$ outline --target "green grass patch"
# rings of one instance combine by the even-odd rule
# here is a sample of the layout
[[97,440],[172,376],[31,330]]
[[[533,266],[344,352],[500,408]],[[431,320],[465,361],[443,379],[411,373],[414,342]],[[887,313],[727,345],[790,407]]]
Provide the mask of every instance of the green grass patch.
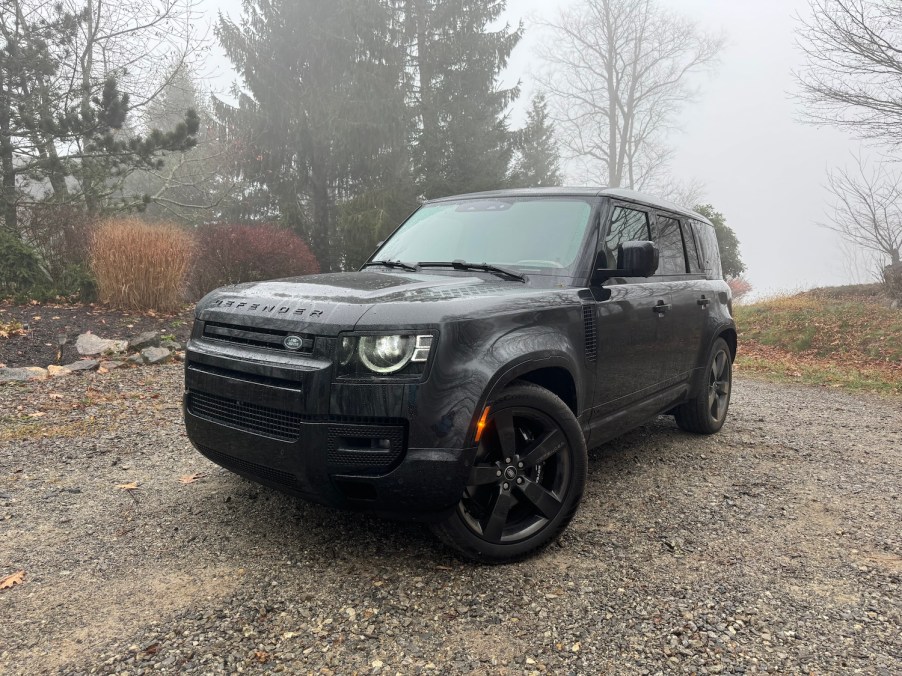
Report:
[[902,311],[890,308],[879,293],[881,287],[873,285],[819,289],[795,295],[768,299],[752,305],[738,305],[734,312],[740,336],[739,369],[776,380],[846,388],[852,390],[902,394]]

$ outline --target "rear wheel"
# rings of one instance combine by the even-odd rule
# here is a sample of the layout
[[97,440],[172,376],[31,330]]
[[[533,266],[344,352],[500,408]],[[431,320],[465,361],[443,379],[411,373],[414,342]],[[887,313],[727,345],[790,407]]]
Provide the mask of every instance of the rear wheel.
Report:
[[586,445],[579,423],[567,405],[547,389],[528,383],[515,383],[492,403],[468,482],[458,507],[449,519],[433,527],[436,534],[445,542],[469,558],[488,563],[503,563],[523,558],[549,543],[562,532],[574,515],[583,494],[587,469]]
[[697,397],[674,409],[675,420],[681,429],[691,432],[703,434],[712,434],[718,432],[724,424],[729,407],[732,385],[732,357],[728,344],[721,338],[717,338],[708,357],[703,386]]

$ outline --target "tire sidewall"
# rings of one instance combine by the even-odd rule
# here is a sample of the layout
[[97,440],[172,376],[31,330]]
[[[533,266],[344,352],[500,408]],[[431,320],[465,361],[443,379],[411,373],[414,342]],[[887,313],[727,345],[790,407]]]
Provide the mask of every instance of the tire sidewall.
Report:
[[[711,433],[719,431],[723,426],[729,413],[729,408],[731,400],[733,387],[732,378],[732,357],[729,347],[723,338],[718,338],[713,344],[707,359],[705,375],[703,383],[704,389],[699,399],[705,407],[704,412],[705,422]],[[720,420],[715,420],[710,413],[710,408],[707,404],[707,399],[710,375],[716,355],[721,351],[725,352],[727,358],[726,367],[729,378],[729,389],[724,407],[724,413]]]
[[562,508],[539,532],[520,542],[508,544],[495,544],[484,541],[466,525],[457,510],[444,522],[438,526],[438,534],[447,542],[470,558],[487,563],[504,563],[521,559],[550,543],[567,525],[572,518],[581,500],[585,487],[588,463],[585,439],[578,421],[567,405],[550,391],[534,384],[518,382],[503,391],[491,405],[493,411],[515,408],[532,408],[552,417],[559,426],[566,439],[570,454],[572,469]]

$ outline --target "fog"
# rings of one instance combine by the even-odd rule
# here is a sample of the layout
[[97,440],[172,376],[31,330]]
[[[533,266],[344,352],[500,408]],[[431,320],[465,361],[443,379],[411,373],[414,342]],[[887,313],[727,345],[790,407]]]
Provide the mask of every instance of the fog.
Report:
[[[828,168],[847,164],[860,145],[832,128],[817,129],[798,122],[799,104],[792,97],[795,85],[791,72],[802,62],[795,44],[796,15],[808,11],[805,0],[667,0],[662,4],[697,21],[706,30],[725,32],[728,40],[716,72],[696,80],[701,93],[682,111],[680,129],[673,134],[675,153],[670,172],[678,179],[699,181],[704,186],[704,200],[723,213],[739,238],[747,273],[757,295],[816,286],[871,281],[871,272],[865,261],[848,252],[837,235],[817,225],[825,216],[825,173]],[[539,0],[509,0],[506,18],[512,25],[524,20],[527,33],[513,54],[504,82],[523,84],[524,94],[510,116],[516,125],[523,118],[523,110],[536,86],[533,76],[539,66],[535,52],[542,31],[534,25],[537,19],[554,17],[562,4]],[[224,93],[234,79],[227,60],[216,48],[205,65],[218,91]],[[218,10],[236,19],[240,14],[240,0],[206,0],[200,5],[211,22]]]

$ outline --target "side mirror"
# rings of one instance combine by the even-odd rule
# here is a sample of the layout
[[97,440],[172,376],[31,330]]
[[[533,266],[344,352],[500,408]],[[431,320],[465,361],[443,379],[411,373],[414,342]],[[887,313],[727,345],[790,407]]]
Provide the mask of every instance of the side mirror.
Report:
[[659,251],[652,241],[632,241],[623,243],[618,250],[618,268],[625,271],[624,277],[651,277],[656,271],[659,264]]
[[603,267],[607,261],[603,253],[599,253],[596,263],[591,282],[595,286],[612,277],[651,277],[656,271],[659,264],[659,251],[653,242],[647,241],[632,241],[624,243],[618,247],[617,264],[616,268]]

